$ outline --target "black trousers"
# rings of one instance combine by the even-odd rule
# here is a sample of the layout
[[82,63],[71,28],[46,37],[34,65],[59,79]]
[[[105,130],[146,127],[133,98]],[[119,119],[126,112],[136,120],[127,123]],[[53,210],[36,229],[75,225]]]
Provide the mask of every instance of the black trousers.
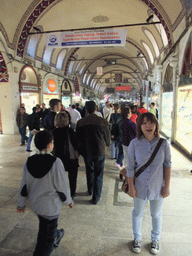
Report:
[[54,242],[57,235],[58,229],[57,231],[58,222],[58,218],[52,220],[48,220],[40,216],[38,216],[39,220],[39,231],[37,239],[37,242],[35,250],[33,256],[50,256],[54,248]]

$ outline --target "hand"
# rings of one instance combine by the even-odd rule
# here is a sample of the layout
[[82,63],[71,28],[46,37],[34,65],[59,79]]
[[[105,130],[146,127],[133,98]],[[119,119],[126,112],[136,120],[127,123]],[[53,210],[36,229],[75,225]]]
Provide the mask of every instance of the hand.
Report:
[[163,187],[161,193],[161,194],[163,197],[164,198],[168,197],[170,195],[170,191],[169,187]]
[[71,208],[75,207],[74,206],[74,202],[72,200],[72,203],[68,206]]
[[136,196],[136,191],[134,187],[132,188],[131,189],[129,185],[128,195],[133,198],[137,197]]
[[25,208],[17,208],[17,212],[20,213],[24,213],[25,212]]

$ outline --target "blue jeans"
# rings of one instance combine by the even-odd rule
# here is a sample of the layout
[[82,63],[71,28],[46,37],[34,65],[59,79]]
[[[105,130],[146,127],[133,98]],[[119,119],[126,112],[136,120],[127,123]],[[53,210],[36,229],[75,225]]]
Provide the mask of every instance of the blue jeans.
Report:
[[31,143],[33,136],[32,131],[29,131],[29,135],[27,143],[27,147],[26,150],[30,150],[31,148]]
[[22,127],[19,127],[19,131],[21,135],[21,143],[24,144],[25,144],[25,140],[26,142],[28,138],[27,139],[26,132],[26,126]]
[[122,167],[123,166],[123,162],[124,156],[122,142],[117,142],[117,146],[118,152],[116,163],[120,165]]
[[89,156],[84,157],[84,158],[86,169],[87,185],[88,191],[91,195],[92,193],[92,199],[97,201],[98,200],[100,199],[102,190],[103,180],[104,163],[105,159],[105,155],[100,155],[102,156],[97,156],[93,157]]
[[116,147],[116,142],[112,140],[111,141],[111,158],[117,158],[118,154],[118,147]]
[[59,230],[57,230],[58,222],[58,218],[52,220],[48,220],[40,216],[38,216],[39,220],[39,231],[37,239],[37,242],[35,250],[33,256],[50,256],[54,248],[54,242]]
[[[151,237],[151,241],[155,241],[160,239],[160,237],[162,226],[162,210],[163,198],[162,198],[158,200],[150,200],[150,211],[152,219],[152,226]],[[135,197],[137,198],[134,198],[134,208],[132,214],[132,224],[134,239],[141,241],[142,237],[141,230],[142,222],[142,218],[144,214],[145,207],[147,202],[147,200],[143,200],[139,198]]]

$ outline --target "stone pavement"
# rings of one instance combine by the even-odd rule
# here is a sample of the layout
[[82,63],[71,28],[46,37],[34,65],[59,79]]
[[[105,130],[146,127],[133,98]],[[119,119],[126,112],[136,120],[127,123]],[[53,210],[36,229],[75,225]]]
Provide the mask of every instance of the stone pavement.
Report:
[[[132,232],[131,217],[133,206],[132,199],[120,191],[121,185],[118,175],[118,170],[114,164],[114,160],[110,160],[110,149],[107,149],[107,153],[105,165],[103,190],[101,199],[97,205],[91,205],[88,201],[92,198],[86,194],[86,183],[84,163],[81,157],[78,177],[77,195],[74,200],[75,206],[73,210],[64,205],[59,220],[59,228],[63,227],[65,230],[65,235],[61,242],[59,247],[53,251],[52,256],[85,256],[89,255],[108,256],[115,256],[136,255],[131,251]],[[20,147],[20,135],[0,135],[0,242],[0,256],[31,256],[35,246],[38,229],[38,220],[35,214],[28,207],[25,214],[20,214],[16,212],[18,190],[20,185],[23,165],[30,154],[25,151],[25,147]],[[162,239],[160,243],[161,249],[159,255],[164,256],[187,256],[192,255],[192,176],[189,171],[192,169],[192,163],[174,148],[171,146],[172,158],[171,196],[164,200]],[[150,255],[149,251],[151,224],[149,209],[147,205],[142,228],[143,232],[142,249],[141,256]]]

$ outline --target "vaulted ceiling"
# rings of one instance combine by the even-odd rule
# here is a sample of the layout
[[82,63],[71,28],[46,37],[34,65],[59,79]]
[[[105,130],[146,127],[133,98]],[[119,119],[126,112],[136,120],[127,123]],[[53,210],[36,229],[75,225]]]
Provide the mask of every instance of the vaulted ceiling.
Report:
[[[128,79],[128,84],[137,90],[141,87],[142,79],[158,62],[163,52],[171,47],[174,43],[176,39],[175,31],[185,17],[189,2],[190,1],[184,0],[86,0],[1,0],[0,16],[1,18],[0,27],[1,31],[8,45],[15,53],[15,57],[28,57],[43,62],[47,65],[54,67],[65,74],[78,75],[81,79],[81,83],[99,91],[104,91],[107,86],[106,79],[110,80],[111,85],[114,81],[115,74],[121,73],[124,79]],[[46,31],[69,30],[110,27],[116,27],[123,26],[127,31],[126,43],[125,46],[117,46],[60,48],[50,49],[46,47]],[[97,67],[103,67],[103,75],[97,75]],[[34,27],[39,28],[42,33],[37,32]],[[150,22],[145,21],[151,16]],[[33,31],[38,34],[30,35]],[[114,60],[114,64],[109,61]],[[152,24],[158,22],[160,24]]]

